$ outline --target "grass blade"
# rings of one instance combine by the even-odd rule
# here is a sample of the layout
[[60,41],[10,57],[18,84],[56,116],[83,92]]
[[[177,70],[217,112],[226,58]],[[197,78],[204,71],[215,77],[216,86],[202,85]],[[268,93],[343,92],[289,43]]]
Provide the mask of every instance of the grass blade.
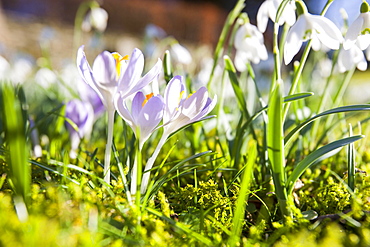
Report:
[[241,234],[242,230],[242,223],[244,219],[245,213],[245,208],[246,204],[245,203],[248,197],[248,193],[252,177],[253,170],[253,166],[256,160],[257,154],[257,149],[255,141],[253,145],[249,150],[250,150],[247,163],[243,175],[240,189],[236,204],[236,208],[234,213],[231,234],[228,241],[229,246],[236,246]]
[[308,168],[320,161],[333,155],[339,151],[343,146],[347,145],[363,138],[363,135],[356,135],[338,140],[328,144],[316,150],[309,154],[306,158],[299,162],[287,180],[288,192],[290,194],[292,193],[295,183],[298,179],[304,172]]

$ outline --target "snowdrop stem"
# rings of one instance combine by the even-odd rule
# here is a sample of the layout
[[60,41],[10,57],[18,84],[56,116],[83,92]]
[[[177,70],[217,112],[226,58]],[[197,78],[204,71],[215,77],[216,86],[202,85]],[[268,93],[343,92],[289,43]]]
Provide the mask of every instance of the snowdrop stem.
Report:
[[89,1],[81,4],[80,5],[77,11],[76,16],[74,22],[74,28],[73,53],[73,57],[74,57],[78,47],[81,45],[82,31],[82,26],[83,20],[87,12],[93,7],[99,6],[99,4],[95,1]]
[[109,109],[107,112],[108,116],[107,135],[107,142],[105,151],[104,166],[104,181],[109,184],[110,182],[110,166],[111,154],[113,138],[114,118],[115,110]]
[[230,29],[233,25],[235,21],[244,8],[245,4],[244,5],[245,0],[238,0],[234,8],[229,14],[226,20],[222,30],[217,44],[215,49],[214,58],[212,69],[211,71],[209,80],[207,84],[207,88],[209,88],[214,76],[214,74],[216,67],[219,62],[219,58],[221,57],[223,50],[224,45],[227,39]]
[[[311,47],[312,40],[309,40],[306,46],[302,56],[297,70],[295,74],[294,72],[294,75],[289,93],[288,95],[290,95],[294,94],[299,81],[302,74],[303,69],[307,60]],[[330,6],[333,1],[334,0],[328,0],[321,13],[321,16],[325,15],[326,12]],[[284,106],[284,112],[283,119],[284,121],[286,117],[290,106],[290,103],[286,103]]]
[[150,173],[148,170],[152,169],[153,166],[155,161],[156,160],[159,153],[166,141],[169,135],[164,133],[161,138],[157,145],[157,146],[151,157],[149,158],[145,167],[144,173],[142,178],[141,189],[141,193],[145,193],[147,189],[149,183]]

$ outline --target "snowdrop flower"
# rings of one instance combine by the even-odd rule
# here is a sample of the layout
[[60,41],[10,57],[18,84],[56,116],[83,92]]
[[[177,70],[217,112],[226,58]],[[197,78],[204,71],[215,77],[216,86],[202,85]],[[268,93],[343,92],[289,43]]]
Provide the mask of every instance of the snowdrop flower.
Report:
[[92,69],[88,63],[86,56],[83,50],[84,46],[81,46],[78,51],[77,62],[80,74],[86,83],[90,85],[99,96],[107,110],[111,110],[114,109],[113,98],[117,92],[121,98],[125,98],[137,92],[147,85],[157,77],[161,70],[161,62],[159,58],[158,61],[155,65],[147,74],[142,77],[141,76],[144,66],[144,58],[142,52],[138,49],[134,49],[129,60],[127,56],[123,57],[117,53],[112,53],[105,51],[98,55],[94,61]]
[[153,93],[149,94],[145,96],[142,92],[138,92],[135,96],[132,101],[131,109],[129,109],[126,103],[123,98],[119,97],[115,97],[115,105],[118,113],[127,123],[132,129],[136,136],[139,140],[140,149],[155,129],[159,123],[162,119],[164,106],[163,99],[160,95],[154,96]]
[[298,53],[301,47],[303,42],[312,39],[312,49],[316,51],[321,49],[323,43],[323,45],[331,49],[338,50],[343,38],[340,31],[334,23],[325,17],[321,16],[315,15],[308,13],[306,7],[302,1],[296,1],[297,9],[300,14],[295,24],[291,28],[288,32],[284,49],[284,58],[285,64],[289,64],[292,60],[294,56]]
[[346,50],[342,48],[339,53],[338,58],[337,66],[340,73],[343,73],[351,69],[356,65],[357,69],[364,71],[367,69],[367,64],[363,51],[356,45],[353,46],[347,50]]
[[190,53],[185,47],[181,45],[177,42],[173,42],[171,45],[170,51],[172,55],[175,60],[176,61],[182,64],[184,64],[186,65],[191,63],[192,61],[192,57]]
[[75,128],[66,120],[66,126],[68,130],[70,135],[71,145],[70,158],[76,158],[77,156],[76,149],[77,151],[81,139],[84,138],[89,139],[92,131],[94,120],[94,114],[93,110],[91,106],[88,102],[84,102],[77,99],[73,99],[66,104],[66,118],[73,122],[77,128]]
[[[257,13],[257,25],[260,32],[265,32],[267,27],[269,17],[274,23],[276,21],[275,20],[279,5],[281,4],[282,0],[265,0],[261,5]],[[295,23],[296,19],[295,14],[295,6],[293,1],[291,1],[286,4],[282,14],[279,19],[278,22],[279,25],[284,25],[282,24],[286,23],[290,26],[291,26]]]
[[370,43],[370,17],[369,6],[367,2],[362,2],[360,10],[360,14],[354,22],[349,27],[345,37],[345,41],[343,44],[344,49],[348,50],[349,49],[354,45],[356,44],[362,50],[364,50],[369,47]]
[[268,56],[267,50],[264,44],[264,40],[263,35],[257,28],[257,27],[253,25],[247,22],[240,26],[235,35],[234,44],[236,51],[235,60],[234,60],[236,68],[240,71],[246,70],[246,64],[250,62],[257,64],[262,60],[267,60]]
[[95,29],[99,31],[100,32],[104,32],[107,26],[108,17],[108,13],[103,9],[99,7],[92,7],[90,11],[85,17],[82,23],[82,27],[81,27],[83,31],[88,32],[92,30],[90,29]]

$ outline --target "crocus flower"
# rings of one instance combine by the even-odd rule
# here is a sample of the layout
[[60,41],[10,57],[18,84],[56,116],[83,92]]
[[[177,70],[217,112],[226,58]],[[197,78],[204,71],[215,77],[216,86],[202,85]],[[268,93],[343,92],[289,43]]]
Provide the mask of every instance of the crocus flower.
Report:
[[302,12],[299,16],[295,24],[291,28],[288,32],[284,49],[284,58],[285,64],[289,64],[300,49],[304,41],[311,39],[312,41],[312,49],[316,51],[321,49],[321,43],[325,46],[331,49],[338,50],[343,39],[342,35],[340,31],[335,24],[324,16],[313,15],[307,12],[306,7],[302,1],[297,1],[297,7],[300,6]]
[[160,95],[154,96],[152,93],[145,96],[142,92],[138,92],[135,96],[132,101],[131,109],[129,109],[125,101],[123,100],[124,98],[117,96],[115,99],[115,105],[118,113],[127,123],[131,127],[139,141],[141,147],[155,129],[161,120],[162,120],[163,114],[164,105],[162,97]]
[[363,2],[361,6],[361,12],[360,14],[354,22],[349,27],[345,37],[345,41],[343,44],[344,49],[348,50],[349,49],[354,45],[356,44],[361,50],[364,50],[368,48],[370,44],[370,17],[369,6],[367,2]]
[[128,63],[126,58],[117,53],[112,53],[105,51],[98,55],[93,64],[92,70],[87,60],[82,46],[78,49],[77,63],[80,74],[87,84],[89,84],[100,97],[108,113],[108,129],[106,150],[105,157],[104,172],[105,176],[104,179],[108,184],[110,180],[110,159],[112,142],[113,136],[114,116],[115,109],[113,99],[115,95],[123,100],[131,95],[133,95],[147,85],[157,77],[161,70],[162,63],[159,59],[153,68],[145,75],[141,77],[144,65],[144,57],[142,53],[139,49],[134,49]]
[[356,45],[355,45],[350,48],[350,49],[346,50],[342,48],[339,53],[338,57],[338,61],[337,64],[339,72],[342,73],[352,69],[355,65],[359,70],[364,71],[367,69],[367,62],[365,58],[365,56],[362,50]]
[[77,156],[76,151],[78,148],[81,139],[84,138],[88,139],[90,137],[94,121],[94,115],[93,110],[91,106],[88,102],[81,101],[77,99],[73,99],[66,104],[66,112],[65,114],[66,118],[73,122],[75,125],[75,127],[71,125],[67,120],[66,122],[66,126],[69,132],[71,141],[71,145],[70,158],[76,158]]
[[154,164],[155,160],[158,155],[160,150],[170,135],[185,126],[192,123],[206,119],[208,114],[212,111],[217,101],[217,95],[212,99],[208,97],[208,90],[204,87],[201,88],[193,94],[186,96],[185,89],[183,82],[183,78],[180,76],[175,76],[168,84],[165,90],[164,101],[165,105],[163,117],[163,126],[164,130],[162,135],[153,154],[146,164],[142,180],[141,191],[144,194],[147,188],[150,175],[149,169],[150,170]]
[[164,98],[165,103],[165,107],[163,119],[164,125],[164,133],[170,134],[187,125],[204,119],[209,112],[213,109],[217,101],[217,95],[212,99],[208,97],[208,91],[205,87],[201,87],[198,91],[186,97],[185,91],[185,87],[183,83],[183,78],[180,76],[175,76],[169,83],[166,88]]
[[[265,0],[261,5],[257,13],[257,25],[260,32],[265,32],[269,18],[274,22],[276,21],[275,20],[279,5],[281,4],[282,0]],[[284,25],[282,24],[286,23],[290,26],[291,26],[295,23],[296,19],[295,14],[295,7],[294,3],[291,1],[286,4],[282,14],[279,19],[278,22],[279,25]]]
[[83,50],[84,46],[81,46],[78,51],[77,62],[80,73],[85,82],[91,86],[94,89],[101,99],[104,105],[108,109],[114,109],[113,96],[118,92],[123,99],[137,92],[154,80],[161,70],[161,63],[160,58],[155,65],[147,74],[142,77],[141,76],[144,66],[144,58],[142,52],[138,49],[134,49],[129,60],[127,56],[123,57],[117,53],[112,53],[105,51],[98,55],[94,61],[92,69],[88,63],[86,56]]
[[240,71],[245,71],[247,62],[251,62],[257,64],[262,60],[267,60],[268,56],[267,50],[264,44],[264,40],[263,35],[257,28],[257,27],[247,22],[240,26],[235,35],[234,43],[235,49],[236,47],[235,64],[236,68]]

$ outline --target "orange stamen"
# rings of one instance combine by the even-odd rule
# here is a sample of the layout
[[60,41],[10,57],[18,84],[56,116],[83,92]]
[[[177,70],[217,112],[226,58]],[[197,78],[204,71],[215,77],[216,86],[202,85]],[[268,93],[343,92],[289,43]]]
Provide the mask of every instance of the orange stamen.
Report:
[[144,107],[144,106],[148,101],[148,100],[154,96],[154,93],[149,93],[151,94],[147,94],[145,97],[145,99],[142,104],[142,107]]
[[116,71],[119,78],[121,71],[121,62],[124,60],[128,60],[129,58],[129,56],[127,55],[123,56],[122,57],[119,53],[116,52],[112,53],[112,55],[116,62]]

